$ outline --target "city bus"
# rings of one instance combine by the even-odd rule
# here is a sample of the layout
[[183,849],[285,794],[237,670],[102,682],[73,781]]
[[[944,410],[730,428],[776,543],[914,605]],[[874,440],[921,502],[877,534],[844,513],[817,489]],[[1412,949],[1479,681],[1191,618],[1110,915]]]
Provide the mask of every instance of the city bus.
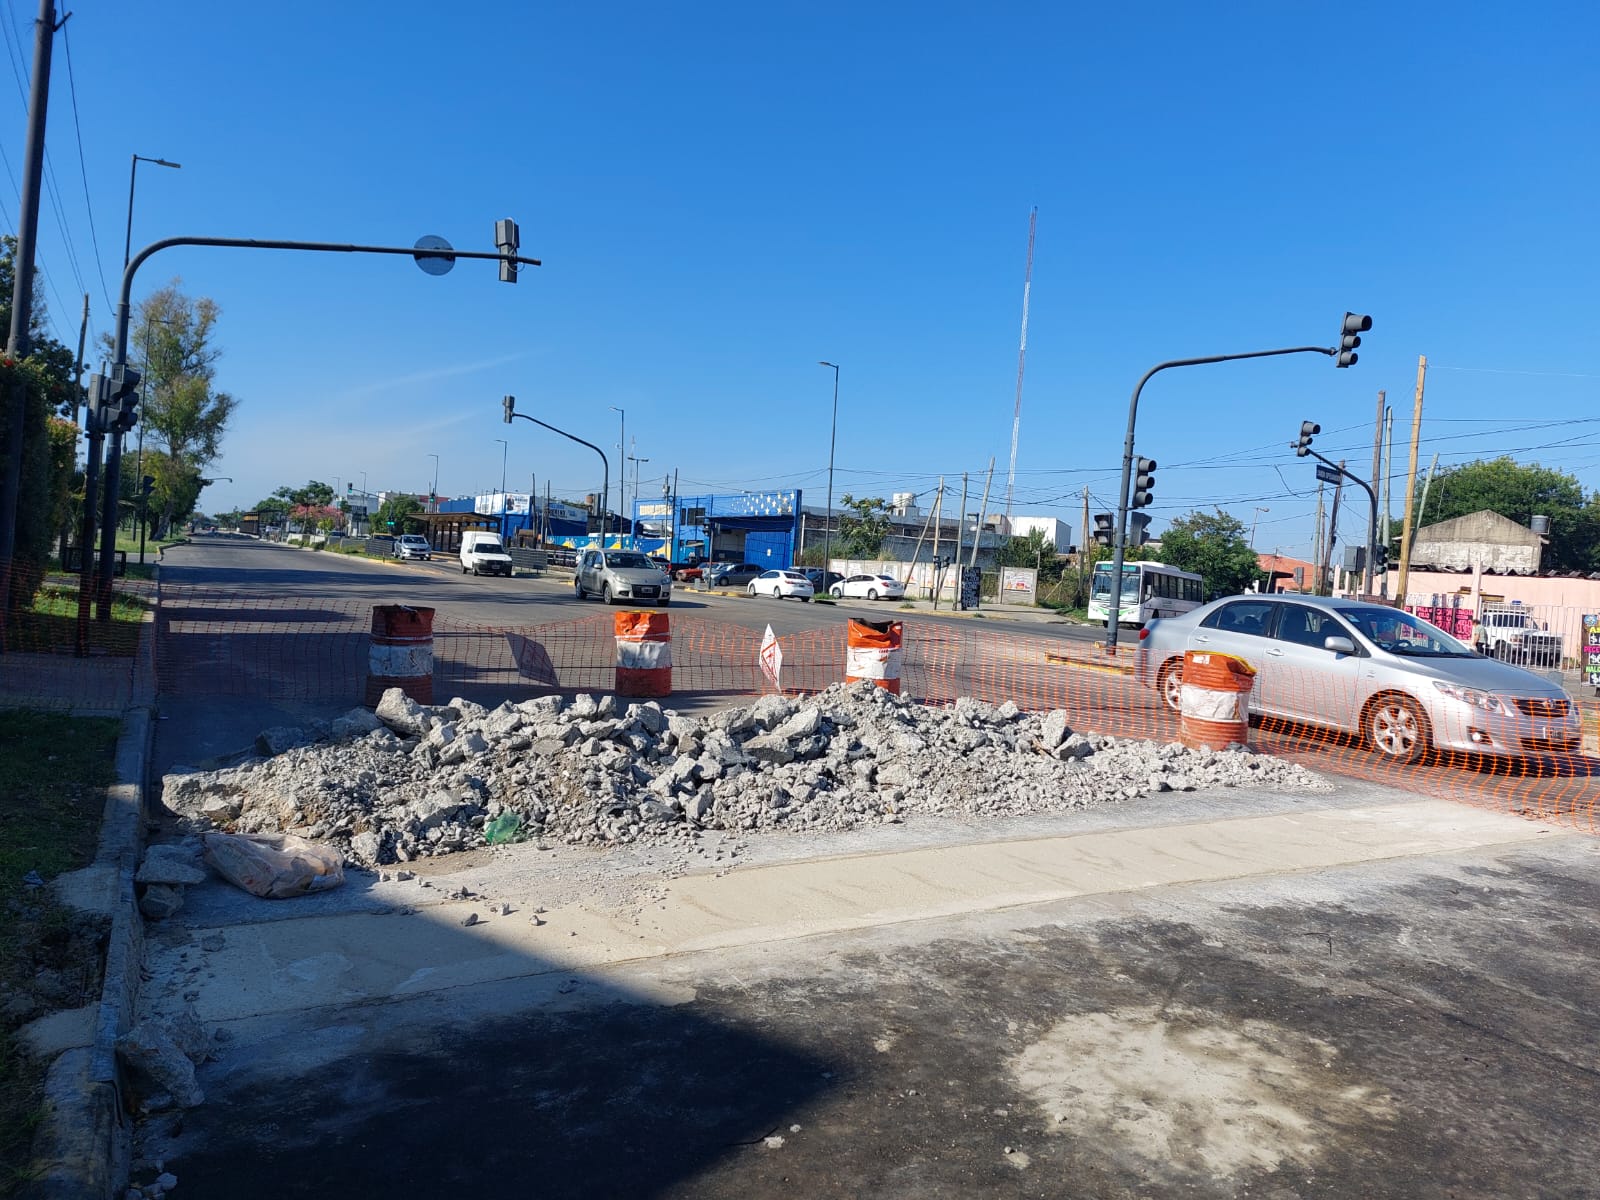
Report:
[[[1156,562],[1124,562],[1118,624],[1137,626],[1157,617],[1171,617],[1190,611],[1204,602],[1202,576]],[[1111,591],[1111,562],[1101,562],[1094,568],[1087,620],[1103,624],[1107,621]]]

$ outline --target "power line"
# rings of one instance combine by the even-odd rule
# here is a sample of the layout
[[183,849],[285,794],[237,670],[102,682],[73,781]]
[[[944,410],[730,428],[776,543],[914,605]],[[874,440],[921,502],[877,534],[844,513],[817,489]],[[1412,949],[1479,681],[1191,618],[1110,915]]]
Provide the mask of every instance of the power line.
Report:
[[70,46],[69,26],[64,24],[62,28],[64,49],[67,64],[75,133],[86,205],[96,266],[108,310],[113,308],[103,271],[102,255],[98,243],[86,168]]

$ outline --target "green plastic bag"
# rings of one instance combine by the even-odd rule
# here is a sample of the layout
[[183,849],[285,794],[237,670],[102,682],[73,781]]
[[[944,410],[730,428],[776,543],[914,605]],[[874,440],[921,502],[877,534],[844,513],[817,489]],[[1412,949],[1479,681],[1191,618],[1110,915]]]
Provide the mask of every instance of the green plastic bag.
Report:
[[508,810],[503,812],[488,823],[485,828],[485,839],[488,845],[505,844],[521,840],[522,834],[521,822],[517,813]]

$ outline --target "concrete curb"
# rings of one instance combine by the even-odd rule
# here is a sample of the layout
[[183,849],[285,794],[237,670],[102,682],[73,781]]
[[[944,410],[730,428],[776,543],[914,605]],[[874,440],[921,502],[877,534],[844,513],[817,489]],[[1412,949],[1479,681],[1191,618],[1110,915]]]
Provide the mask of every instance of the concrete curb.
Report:
[[46,1076],[44,1113],[33,1143],[33,1165],[38,1173],[18,1194],[25,1200],[114,1200],[127,1178],[130,1167],[132,1124],[124,1110],[116,1054],[116,1040],[134,1024],[143,962],[144,926],[135,900],[134,879],[144,842],[146,781],[152,750],[155,685],[153,620],[146,621],[136,658],[132,708],[125,714],[115,756],[117,782],[108,789],[95,862],[80,874],[95,876],[104,902],[94,907],[111,918],[102,989],[91,1046],[64,1051],[51,1065]]

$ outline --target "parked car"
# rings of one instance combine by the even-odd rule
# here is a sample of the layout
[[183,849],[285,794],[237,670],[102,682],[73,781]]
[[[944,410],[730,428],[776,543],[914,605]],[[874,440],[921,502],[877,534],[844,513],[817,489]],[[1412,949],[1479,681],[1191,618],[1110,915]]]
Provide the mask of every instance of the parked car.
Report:
[[487,573],[511,577],[513,567],[511,558],[507,554],[497,533],[482,531],[463,532],[459,553],[459,559],[463,574],[470,570],[475,575]]
[[747,594],[753,596],[767,595],[777,599],[793,597],[809,603],[815,593],[812,585],[802,572],[794,570],[769,570],[758,576],[747,585]]
[[1563,656],[1563,641],[1559,634],[1551,633],[1536,620],[1531,612],[1519,605],[1489,605],[1482,613],[1475,635],[1476,648],[1487,656],[1533,667],[1560,668]]
[[424,536],[416,534],[403,534],[394,540],[393,549],[395,557],[404,560],[412,559],[431,560],[432,548]]
[[577,598],[582,600],[594,594],[608,604],[629,601],[664,607],[670,604],[672,581],[661,568],[640,552],[627,550],[590,550],[580,554],[574,575],[574,586]]
[[845,578],[842,574],[814,567],[804,569],[803,573],[812,584],[815,594],[823,594],[829,592],[833,584],[840,582]]
[[714,588],[732,588],[743,587],[768,569],[763,565],[751,563],[730,563],[708,566],[706,578],[709,585]]
[[1433,748],[1511,757],[1579,750],[1581,732],[1577,708],[1560,687],[1527,670],[1487,658],[1422,619],[1400,610],[1356,600],[1295,595],[1229,596],[1177,617],[1150,621],[1140,632],[1135,675],[1175,712],[1180,707],[1184,651],[1201,650],[1238,656],[1256,669],[1249,711],[1358,735],[1377,753],[1395,762],[1417,762]]
[[858,574],[846,577],[829,587],[830,594],[836,598],[863,598],[869,600],[904,598],[906,585],[894,577],[882,574]]

